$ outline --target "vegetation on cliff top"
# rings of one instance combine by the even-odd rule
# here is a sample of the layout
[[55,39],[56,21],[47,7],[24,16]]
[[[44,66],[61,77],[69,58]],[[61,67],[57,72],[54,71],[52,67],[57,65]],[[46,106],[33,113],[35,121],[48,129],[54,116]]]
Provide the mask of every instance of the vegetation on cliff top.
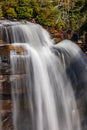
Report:
[[34,19],[37,22],[45,26],[49,27],[53,27],[59,29],[65,29],[70,28],[74,30],[87,31],[87,27],[86,29],[87,23],[87,0],[53,0],[1,0],[0,3],[0,19],[4,18],[13,19],[25,19],[30,20]]

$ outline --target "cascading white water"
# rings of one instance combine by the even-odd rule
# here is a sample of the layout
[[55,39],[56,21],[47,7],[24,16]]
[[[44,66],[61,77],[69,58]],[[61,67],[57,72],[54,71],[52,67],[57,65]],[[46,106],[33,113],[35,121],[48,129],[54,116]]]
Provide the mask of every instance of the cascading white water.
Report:
[[2,39],[2,40],[6,42],[4,43],[28,43],[32,45],[33,46],[38,48],[39,46],[46,45],[50,45],[52,41],[50,38],[50,36],[47,31],[40,26],[41,25],[31,23],[26,21],[26,25],[25,23],[21,24],[23,23],[14,22],[10,22],[8,21],[4,23],[2,20],[1,24],[0,39]]
[[[16,75],[16,78],[11,79],[11,92],[13,108],[12,110],[13,114],[13,124],[14,130],[81,130],[79,116],[76,104],[73,90],[72,85],[72,83],[67,72],[67,67],[70,67],[75,57],[77,57],[81,59],[80,52],[78,51],[81,51],[75,44],[67,40],[60,43],[57,46],[53,45],[53,43],[47,31],[43,29],[40,25],[34,24],[28,22],[25,24],[20,24],[20,23],[8,26],[4,27],[8,31],[7,32],[6,34],[9,40],[5,41],[9,43],[11,42],[15,44],[12,44],[13,47],[20,47],[24,50],[22,55],[19,54],[15,51],[11,51],[10,56],[10,62],[12,71],[11,72],[12,75]],[[72,50],[70,46],[72,45]],[[84,64],[86,63],[81,62]],[[75,55],[77,54],[78,56]]]
[[[13,74],[21,72],[20,63],[22,68],[25,68],[25,71],[26,77],[21,80],[22,81],[17,80],[12,82],[12,95],[14,107],[13,112],[13,116],[15,128],[15,130],[20,130],[24,129],[29,130],[27,129],[40,130],[80,130],[80,126],[78,114],[76,106],[73,92],[72,87],[64,69],[62,64],[61,63],[60,58],[56,57],[50,50],[47,46],[41,48],[38,53],[37,50],[25,44],[23,48],[28,51],[26,55],[24,56],[11,55],[11,59],[12,71]],[[29,108],[26,108],[31,112],[27,112],[27,113],[28,114],[24,116],[24,111],[21,110],[20,104],[20,100],[24,100],[25,103],[27,101]],[[20,99],[19,94],[17,97],[14,92],[18,90],[20,86],[22,90],[23,88],[24,95],[24,99]],[[31,124],[28,124],[28,121],[32,120]],[[32,71],[31,74],[30,76],[30,71]],[[30,117],[31,114],[31,119],[29,119]],[[31,67],[32,64],[32,69]],[[27,120],[26,122],[24,121]]]

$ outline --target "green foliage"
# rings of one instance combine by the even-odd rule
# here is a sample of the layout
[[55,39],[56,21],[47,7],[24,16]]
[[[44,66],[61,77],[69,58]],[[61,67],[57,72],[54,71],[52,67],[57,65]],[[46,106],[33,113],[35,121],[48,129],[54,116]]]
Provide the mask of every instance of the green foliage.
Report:
[[33,16],[33,10],[34,9],[30,8],[23,6],[24,7],[19,7],[16,9],[18,18],[21,19],[28,18],[32,18]]
[[51,21],[50,23],[49,18],[48,20],[46,16],[42,11],[38,16],[37,14],[37,18],[36,16],[38,22],[42,24],[43,25],[47,26],[51,26]]
[[5,13],[6,17],[9,18],[17,18],[17,15],[14,9],[15,8],[8,8]]
[[67,26],[64,20],[60,19],[62,20],[59,20],[56,24],[56,28],[61,29],[62,31],[62,29],[67,27]]
[[87,19],[87,7],[86,9],[87,0],[79,0],[77,1],[76,1],[75,5],[72,9],[72,14],[70,19],[72,23],[73,29],[75,30],[79,30],[83,25]]
[[3,0],[2,5],[4,7],[8,6],[9,7],[13,7],[13,8],[17,6],[17,4],[18,0]]
[[3,16],[3,13],[1,8],[0,10],[0,18],[4,17]]
[[29,0],[18,0],[18,2],[17,2],[19,6],[29,6]]

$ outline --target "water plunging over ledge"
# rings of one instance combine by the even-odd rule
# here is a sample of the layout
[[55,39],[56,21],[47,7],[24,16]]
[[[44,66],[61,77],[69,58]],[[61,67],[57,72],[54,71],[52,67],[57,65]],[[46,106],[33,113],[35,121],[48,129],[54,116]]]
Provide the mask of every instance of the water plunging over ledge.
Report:
[[[84,77],[87,73],[83,71],[82,67],[86,68],[85,57],[80,48],[70,41],[66,40],[62,42],[57,45],[54,45],[52,40],[48,32],[39,25],[28,22],[24,23],[7,21],[0,21],[0,40],[4,43],[0,45],[0,130],[81,130],[80,121],[74,94],[73,90],[73,86],[78,84],[78,77],[82,78],[80,74],[84,74]],[[4,108],[4,103],[7,99],[9,106],[10,107]],[[8,116],[5,121],[5,115],[3,117],[5,110]],[[76,69],[77,67],[78,71],[78,76]],[[84,82],[87,80],[84,78]],[[74,69],[75,65],[76,63],[76,67]],[[83,78],[82,81],[83,83]]]

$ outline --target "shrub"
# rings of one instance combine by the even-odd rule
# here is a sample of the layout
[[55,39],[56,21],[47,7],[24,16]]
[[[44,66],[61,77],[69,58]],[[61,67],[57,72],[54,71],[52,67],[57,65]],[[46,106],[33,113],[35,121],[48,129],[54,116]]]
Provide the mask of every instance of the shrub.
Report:
[[24,7],[19,7],[15,10],[17,11],[17,15],[19,19],[28,18],[32,18],[33,16],[33,9],[32,8]]
[[5,13],[6,17],[9,18],[17,18],[17,15],[14,9],[15,8],[8,8]]

